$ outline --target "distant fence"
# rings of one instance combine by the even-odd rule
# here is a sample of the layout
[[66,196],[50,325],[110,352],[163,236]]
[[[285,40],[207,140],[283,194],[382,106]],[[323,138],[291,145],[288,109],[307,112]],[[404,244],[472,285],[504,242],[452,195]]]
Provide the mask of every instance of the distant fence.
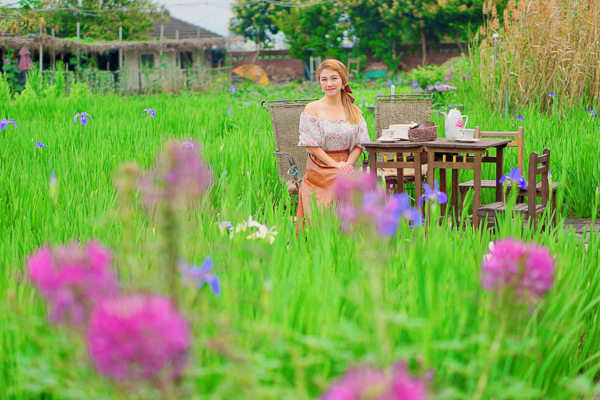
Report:
[[173,93],[182,92],[186,87],[188,91],[199,92],[205,91],[214,84],[229,84],[231,80],[231,67],[221,67],[217,68],[175,69],[153,69],[110,71],[94,69],[85,69],[81,71],[55,71],[49,70],[43,71],[43,75],[49,84],[54,84],[56,74],[64,74],[68,91],[74,82],[84,82],[93,92],[111,92],[123,94],[168,92]]

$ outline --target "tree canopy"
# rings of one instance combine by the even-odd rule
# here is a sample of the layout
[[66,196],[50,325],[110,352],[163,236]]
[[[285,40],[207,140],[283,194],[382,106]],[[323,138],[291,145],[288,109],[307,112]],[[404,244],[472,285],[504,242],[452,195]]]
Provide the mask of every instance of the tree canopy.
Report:
[[353,55],[368,54],[383,59],[390,67],[397,68],[399,61],[399,45],[419,45],[425,57],[429,48],[437,45],[444,40],[458,42],[468,40],[476,31],[483,22],[484,3],[488,9],[494,4],[500,12],[507,4],[507,0],[337,0],[317,3],[313,0],[300,0],[293,6],[284,7],[262,2],[249,2],[245,0],[237,0],[232,9],[235,17],[231,27],[234,32],[246,38],[268,46],[272,40],[272,36],[280,31],[284,33],[292,54],[297,57],[306,58],[311,54],[324,56],[339,57],[340,53],[347,53],[342,48],[342,42],[346,39],[353,42]]
[[77,23],[80,23],[80,37],[101,40],[117,40],[119,36],[119,27],[123,27],[123,40],[139,40],[148,38],[148,30],[152,27],[152,23],[169,15],[164,6],[159,6],[152,0],[24,0],[14,5],[0,7],[0,14],[11,16],[0,23],[0,29],[16,34],[38,33],[40,24],[48,28],[54,29],[57,35],[63,37],[75,37],[77,33]]

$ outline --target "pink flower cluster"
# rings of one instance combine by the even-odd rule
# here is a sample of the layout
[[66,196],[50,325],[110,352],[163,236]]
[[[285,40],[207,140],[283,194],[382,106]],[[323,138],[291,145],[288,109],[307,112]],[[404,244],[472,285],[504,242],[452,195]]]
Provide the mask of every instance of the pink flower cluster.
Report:
[[169,299],[164,297],[133,294],[103,301],[93,312],[88,332],[88,341],[89,351],[99,371],[104,374],[120,380],[131,379],[152,379],[165,369],[170,371],[171,377],[179,377],[186,363],[190,341],[188,323],[176,310]]
[[67,322],[73,325],[86,326],[88,350],[99,371],[117,379],[151,379],[168,369],[173,377],[178,377],[185,366],[190,339],[187,322],[174,308],[168,298],[138,294],[126,295],[121,294],[117,279],[110,268],[111,253],[98,243],[90,242],[83,249],[74,244],[52,248],[43,247],[30,256],[27,262],[30,278],[49,303],[49,318],[54,322]]
[[387,373],[375,368],[362,367],[349,370],[346,374],[332,385],[322,397],[322,400],[360,400],[364,399],[381,400],[423,400],[427,398],[427,383],[425,379],[418,379],[410,375],[410,374],[404,362],[395,362]]
[[143,196],[144,205],[152,206],[162,201],[176,202],[178,204],[191,202],[202,195],[211,185],[213,181],[213,176],[209,167],[203,160],[199,153],[200,145],[195,142],[189,142],[181,143],[173,141],[166,145],[165,151],[158,156],[155,166],[151,171],[141,176],[139,182],[139,187]]
[[109,251],[96,242],[89,242],[84,249],[75,244],[55,248],[43,247],[29,257],[27,262],[30,278],[47,300],[50,308],[49,315],[51,322],[67,322],[77,326],[86,321],[93,306],[103,299],[118,294],[119,288],[117,280],[110,267],[112,257]]
[[482,263],[482,276],[481,281],[484,288],[489,291],[499,291],[511,286],[518,296],[529,294],[536,296],[541,296],[553,286],[554,268],[554,260],[549,250],[534,243],[526,243],[515,239],[507,238],[490,245],[490,252],[484,256]]

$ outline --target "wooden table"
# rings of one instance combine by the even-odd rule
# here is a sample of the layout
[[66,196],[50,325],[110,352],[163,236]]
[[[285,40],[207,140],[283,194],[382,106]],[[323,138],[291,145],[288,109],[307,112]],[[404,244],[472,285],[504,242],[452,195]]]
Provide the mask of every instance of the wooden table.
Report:
[[[396,168],[397,172],[398,186],[400,192],[404,192],[404,168],[414,168],[415,180],[415,198],[417,202],[422,194],[422,176],[421,165],[426,163],[428,157],[423,153],[424,147],[422,142],[411,142],[402,140],[395,142],[387,142],[373,141],[361,144],[369,154],[369,161],[370,173],[376,176],[378,168]],[[394,155],[390,156],[388,161],[379,161],[376,155],[380,153],[391,153],[395,154],[396,160],[394,161]],[[412,161],[407,156],[405,161],[404,154],[412,154]]]
[[[498,181],[503,176],[503,155],[504,149],[511,140],[507,139],[500,139],[482,138],[478,142],[470,143],[451,141],[447,139],[439,139],[435,141],[421,143],[428,155],[428,168],[427,179],[429,186],[433,187],[435,177],[434,173],[436,168],[440,169],[440,190],[446,192],[446,170],[450,169],[452,173],[452,196],[451,203],[454,209],[457,223],[459,218],[458,205],[458,170],[463,169],[474,170],[473,225],[479,227],[479,219],[477,215],[477,210],[481,205],[481,176],[482,162],[496,163],[496,201],[502,201],[503,187]],[[483,155],[489,148],[496,148],[496,155],[492,157]],[[437,153],[441,157],[436,157]]]

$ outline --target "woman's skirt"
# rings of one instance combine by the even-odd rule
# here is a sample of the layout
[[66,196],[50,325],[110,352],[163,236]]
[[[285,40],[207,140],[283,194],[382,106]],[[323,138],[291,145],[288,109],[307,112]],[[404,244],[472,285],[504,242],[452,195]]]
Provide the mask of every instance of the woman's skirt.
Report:
[[[309,222],[311,211],[311,199],[314,194],[317,206],[320,208],[329,206],[333,204],[334,196],[334,185],[336,177],[340,171],[336,168],[327,165],[313,154],[310,154],[306,166],[306,172],[299,190],[299,202],[296,216],[296,220],[302,228],[304,221]],[[337,162],[347,161],[349,155],[348,150],[342,150],[340,151],[326,151],[327,154]]]

